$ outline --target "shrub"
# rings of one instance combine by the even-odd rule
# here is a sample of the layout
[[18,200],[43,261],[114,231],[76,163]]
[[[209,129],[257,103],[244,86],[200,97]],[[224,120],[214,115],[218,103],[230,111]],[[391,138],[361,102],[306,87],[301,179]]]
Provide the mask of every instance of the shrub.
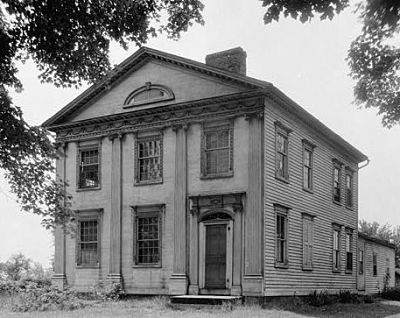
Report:
[[332,295],[329,295],[327,291],[324,291],[318,292],[315,290],[314,292],[310,294],[307,298],[307,303],[313,306],[320,307],[320,306],[329,305],[335,302],[336,302],[337,299],[338,298]]
[[353,293],[352,293],[348,290],[342,290],[339,292],[338,299],[340,303],[352,303],[356,304],[360,303],[360,301],[357,294]]
[[391,300],[395,300],[400,301],[400,289],[398,288],[387,288],[387,289],[381,292],[380,295],[382,298]]
[[67,289],[63,290],[59,290],[56,288],[48,285],[40,286],[34,282],[28,282],[23,288],[19,288],[18,293],[18,297],[16,303],[13,307],[13,311],[23,311],[21,312],[31,311],[64,310],[71,310],[84,307],[84,305],[75,292]]
[[364,295],[363,299],[364,303],[373,303],[374,301],[374,297],[370,295]]

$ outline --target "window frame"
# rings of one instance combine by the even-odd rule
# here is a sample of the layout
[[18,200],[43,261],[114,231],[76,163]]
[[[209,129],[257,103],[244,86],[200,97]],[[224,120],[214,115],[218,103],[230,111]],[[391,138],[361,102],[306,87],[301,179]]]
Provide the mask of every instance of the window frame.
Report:
[[[345,272],[348,273],[352,273],[353,271],[354,266],[353,265],[353,258],[354,254],[353,252],[354,248],[353,239],[353,230],[348,228],[345,232],[345,245],[346,259],[346,263]],[[348,245],[349,242],[349,247]]]
[[[168,101],[174,100],[175,98],[173,91],[169,88],[163,85],[155,84],[150,83],[152,82],[146,82],[145,85],[141,86],[129,94],[125,100],[123,106],[124,109],[134,107],[136,106],[149,104]],[[134,97],[142,93],[151,90],[158,90],[163,92],[164,96],[137,101],[134,101]]]
[[[332,228],[332,271],[335,273],[340,273],[341,269],[341,226],[334,224]],[[335,244],[335,233],[337,233],[337,244]],[[337,249],[335,249],[335,245],[337,245]],[[335,262],[336,259],[336,264]]]
[[364,260],[365,256],[364,253],[364,249],[359,248],[358,251],[358,274],[360,275],[364,275]]
[[373,276],[376,277],[378,276],[378,253],[374,251],[373,250],[372,261],[372,268]]
[[[278,121],[276,121],[275,124],[275,178],[289,184],[289,134],[293,131],[288,128]],[[286,152],[281,152],[278,148],[278,136],[282,136],[284,143],[284,151],[286,145]],[[283,168],[282,175],[280,175],[279,162],[280,162],[279,158],[281,154],[283,157]]]
[[[76,215],[77,232],[75,238],[75,264],[77,268],[101,268],[101,257],[102,221],[103,209],[91,209],[89,210],[81,210],[75,211]],[[81,222],[85,221],[97,221],[97,263],[90,263],[84,264],[80,261],[81,259]]]
[[[345,172],[345,204],[346,208],[351,209],[353,209],[354,205],[354,172],[348,167],[346,167]],[[348,184],[347,182],[348,176],[350,179],[350,188],[348,188]],[[349,202],[349,198],[350,196],[350,201]],[[350,191],[350,195],[349,194]]]
[[[135,169],[134,178],[134,185],[137,186],[157,184],[163,183],[163,158],[164,154],[163,151],[163,133],[159,132],[155,134],[146,135],[142,136],[136,134],[135,138],[134,159],[134,165]],[[147,158],[140,158],[140,143],[153,142],[155,141],[159,141],[160,152],[159,157],[160,177],[155,179],[147,180],[140,180],[140,160],[143,160]]]
[[[314,216],[306,213],[302,213],[302,224],[303,228],[302,235],[302,246],[303,250],[302,263],[302,269],[305,271],[311,271],[313,270],[314,236]],[[309,258],[307,260],[307,256],[306,250],[305,246],[308,245],[308,249],[312,251],[308,254]],[[305,236],[306,231],[304,230],[308,227],[309,230]],[[310,227],[311,229],[311,236],[310,233]],[[311,243],[310,240],[310,235],[311,237]],[[304,239],[307,238],[307,240]]]
[[[132,258],[134,268],[162,268],[163,240],[163,228],[164,224],[165,204],[153,204],[151,205],[132,206],[132,219],[133,229],[132,227],[133,235],[133,260]],[[158,221],[158,241],[159,257],[158,262],[150,263],[140,263],[138,259],[139,255],[138,250],[139,252],[138,225],[138,219],[141,218],[146,218],[157,217]]]
[[[275,216],[275,268],[289,268],[288,251],[288,220],[289,208],[278,204],[274,204]],[[284,239],[278,237],[278,231],[277,233],[278,225],[278,217],[285,222],[283,227],[284,233]],[[283,251],[281,251],[281,242],[283,242]],[[283,261],[280,261],[278,258],[282,256]],[[279,254],[282,253],[282,255]]]
[[[76,155],[76,192],[82,191],[99,190],[101,189],[101,166],[101,141],[88,141],[86,142],[80,142],[78,145]],[[82,168],[83,167],[82,162],[82,153],[85,152],[93,151],[97,150],[98,153],[97,172],[98,177],[97,184],[93,186],[81,186],[82,182],[81,178]],[[95,164],[90,164],[91,166]]]
[[[308,192],[313,193],[314,187],[313,177],[314,171],[314,151],[315,145],[305,139],[302,140],[303,156],[302,166],[303,170],[303,190],[304,190]],[[308,167],[305,163],[305,157],[307,151],[310,155],[310,160],[309,165]],[[308,174],[309,185],[305,185],[305,174],[307,170]]]
[[[201,139],[201,168],[200,166],[201,174],[200,179],[208,179],[221,178],[232,177],[234,173],[234,158],[233,154],[234,150],[234,141],[233,136],[234,131],[233,119],[228,121],[223,121],[207,122],[203,123]],[[209,173],[207,169],[207,152],[222,149],[207,149],[206,140],[208,133],[217,133],[228,130],[228,146],[223,148],[229,151],[228,157],[229,161],[228,167],[228,171],[219,172],[213,173]]]
[[[337,204],[341,205],[342,203],[342,163],[335,159],[333,159],[332,164],[333,162],[332,171],[332,199],[335,204]],[[338,179],[336,182],[335,178],[335,170],[339,171],[338,172]],[[338,200],[335,191],[335,189],[338,189],[339,193],[339,195]],[[336,187],[336,183],[338,184],[338,187]]]

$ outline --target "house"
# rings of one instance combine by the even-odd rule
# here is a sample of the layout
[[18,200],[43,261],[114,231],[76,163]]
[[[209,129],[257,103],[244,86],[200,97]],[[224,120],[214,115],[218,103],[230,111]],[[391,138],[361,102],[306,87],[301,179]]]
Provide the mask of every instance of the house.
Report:
[[326,290],[333,293],[343,290],[357,291],[358,169],[367,157],[311,115],[270,83],[246,76],[246,54],[241,47],[208,55],[205,64],[149,48],[143,47],[118,66],[104,79],[88,89],[43,124],[56,134],[59,147],[64,154],[57,162],[57,176],[68,183],[67,191],[72,195],[78,230],[74,236],[59,228],[55,231],[55,265],[54,284],[84,290],[96,285],[122,284],[125,291],[132,294],[215,294],[252,296],[305,295],[314,290]]
[[358,253],[357,257],[358,269],[358,290],[363,291],[368,294],[375,294],[381,292],[386,288],[391,288],[395,287],[395,245],[384,240],[369,236],[360,232],[358,234]]

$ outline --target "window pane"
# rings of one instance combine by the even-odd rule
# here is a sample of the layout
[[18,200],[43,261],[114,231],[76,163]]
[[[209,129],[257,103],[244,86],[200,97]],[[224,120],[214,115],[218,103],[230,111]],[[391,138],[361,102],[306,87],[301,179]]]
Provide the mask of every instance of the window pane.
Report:
[[158,263],[159,261],[160,250],[159,241],[159,218],[156,216],[149,217],[137,217],[137,262],[140,264],[145,264]]
[[222,150],[218,150],[218,172],[225,172],[229,171],[229,149],[220,149]]
[[215,151],[208,151],[206,154],[206,168],[207,174],[213,174],[217,173],[218,159],[218,150],[213,150]]

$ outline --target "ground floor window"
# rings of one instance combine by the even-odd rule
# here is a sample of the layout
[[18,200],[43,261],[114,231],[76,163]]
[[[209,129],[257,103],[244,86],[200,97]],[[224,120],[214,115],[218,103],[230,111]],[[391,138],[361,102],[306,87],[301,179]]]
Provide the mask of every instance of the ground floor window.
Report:
[[349,229],[346,233],[346,271],[348,272],[352,272],[353,268],[353,236],[351,231]]
[[333,229],[333,237],[332,256],[332,261],[333,271],[340,271],[340,227],[336,226],[334,226]]
[[374,252],[373,255],[373,276],[377,276],[378,269],[377,268],[377,253]]
[[287,236],[288,210],[288,209],[284,207],[279,205],[275,205],[276,219],[276,246],[275,251],[276,257],[276,261],[275,265],[279,267],[280,266],[287,266],[288,262],[287,251],[287,243],[288,245]]
[[78,212],[77,225],[78,225],[77,242],[77,252],[76,254],[77,258],[76,262],[78,266],[98,266],[100,262],[100,228],[101,222],[100,214],[98,210],[94,210],[92,211],[86,211]]

